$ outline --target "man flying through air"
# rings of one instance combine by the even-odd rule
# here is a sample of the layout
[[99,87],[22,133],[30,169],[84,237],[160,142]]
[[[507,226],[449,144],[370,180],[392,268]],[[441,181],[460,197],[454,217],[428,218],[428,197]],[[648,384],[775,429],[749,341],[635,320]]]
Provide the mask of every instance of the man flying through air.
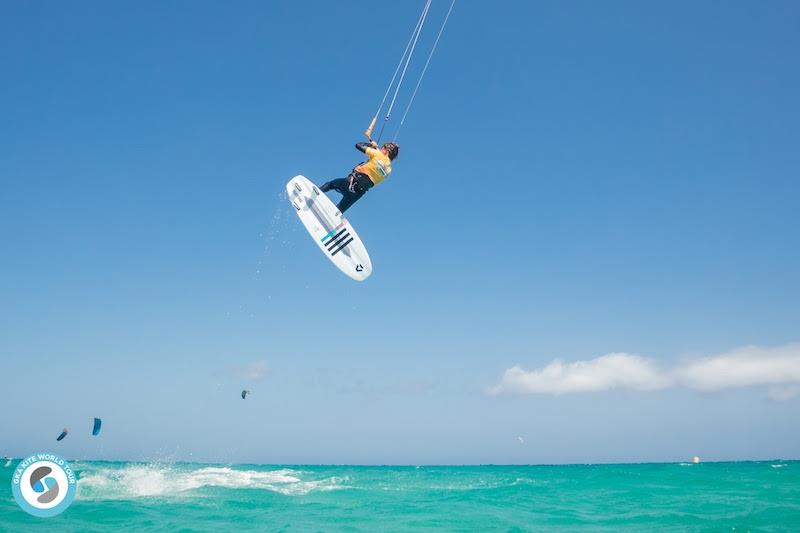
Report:
[[379,150],[376,142],[371,140],[367,142],[362,142],[355,145],[358,150],[366,154],[368,160],[360,164],[353,169],[347,178],[334,179],[322,185],[319,189],[324,192],[335,190],[343,196],[336,207],[342,214],[354,203],[364,195],[368,190],[382,181],[391,173],[391,163],[397,156],[399,152],[399,146],[392,142],[386,142]]

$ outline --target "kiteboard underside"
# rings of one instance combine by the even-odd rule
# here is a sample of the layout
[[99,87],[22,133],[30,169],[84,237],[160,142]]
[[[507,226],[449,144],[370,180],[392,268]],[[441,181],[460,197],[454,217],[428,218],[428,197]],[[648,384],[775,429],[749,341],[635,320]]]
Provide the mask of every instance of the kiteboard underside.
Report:
[[289,198],[301,221],[320,249],[341,271],[356,281],[362,281],[368,278],[372,272],[371,261],[366,249],[352,226],[342,215],[330,199],[310,181],[302,175],[297,175],[287,183],[286,188]]

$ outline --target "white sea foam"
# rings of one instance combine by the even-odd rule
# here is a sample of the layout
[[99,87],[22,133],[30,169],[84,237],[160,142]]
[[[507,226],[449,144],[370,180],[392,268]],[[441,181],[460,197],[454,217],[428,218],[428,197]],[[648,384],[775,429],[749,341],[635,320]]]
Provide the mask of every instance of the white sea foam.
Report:
[[245,489],[266,490],[288,495],[303,495],[315,491],[324,491],[345,488],[347,479],[332,477],[322,479],[302,480],[300,472],[288,469],[282,469],[269,471],[241,470],[228,467],[193,467],[182,465],[137,464],[118,467],[113,466],[90,469],[81,473],[78,482],[78,497],[82,499],[100,500],[151,497],[177,497],[196,494],[199,489],[210,488]]
[[784,464],[771,464],[770,466],[773,468],[780,468],[785,467],[788,465]]

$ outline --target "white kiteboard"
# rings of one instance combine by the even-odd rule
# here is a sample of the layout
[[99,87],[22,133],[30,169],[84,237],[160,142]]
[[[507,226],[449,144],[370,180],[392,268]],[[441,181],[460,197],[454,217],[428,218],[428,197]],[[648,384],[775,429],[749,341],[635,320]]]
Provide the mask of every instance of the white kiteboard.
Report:
[[356,281],[363,281],[371,275],[372,269],[371,261],[364,245],[351,225],[342,215],[330,199],[310,181],[301,174],[291,179],[286,186],[289,199],[303,224],[321,250],[341,271]]

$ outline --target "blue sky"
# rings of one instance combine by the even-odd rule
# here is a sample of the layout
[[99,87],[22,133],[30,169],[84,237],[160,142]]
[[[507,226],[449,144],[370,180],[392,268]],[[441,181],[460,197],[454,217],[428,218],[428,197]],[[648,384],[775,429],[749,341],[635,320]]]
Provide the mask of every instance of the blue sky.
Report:
[[[308,463],[516,463],[723,459],[800,457],[797,411],[800,244],[799,9],[795,2],[513,2],[490,4],[463,0],[456,7],[403,132],[393,175],[347,212],[373,257],[374,274],[361,285],[342,275],[317,251],[282,195],[285,182],[299,172],[318,182],[346,175],[360,156],[352,147],[373,115],[423,2],[386,2],[366,9],[363,2],[75,2],[5,2],[0,9],[0,301],[0,454],[20,456],[46,448],[72,457]],[[423,59],[449,2],[437,0],[419,47]],[[93,415],[106,420],[102,438],[89,438]],[[576,372],[591,384],[586,391],[569,389]],[[66,424],[71,436],[57,445],[53,440]],[[244,403],[237,395],[243,387],[254,391]]]

